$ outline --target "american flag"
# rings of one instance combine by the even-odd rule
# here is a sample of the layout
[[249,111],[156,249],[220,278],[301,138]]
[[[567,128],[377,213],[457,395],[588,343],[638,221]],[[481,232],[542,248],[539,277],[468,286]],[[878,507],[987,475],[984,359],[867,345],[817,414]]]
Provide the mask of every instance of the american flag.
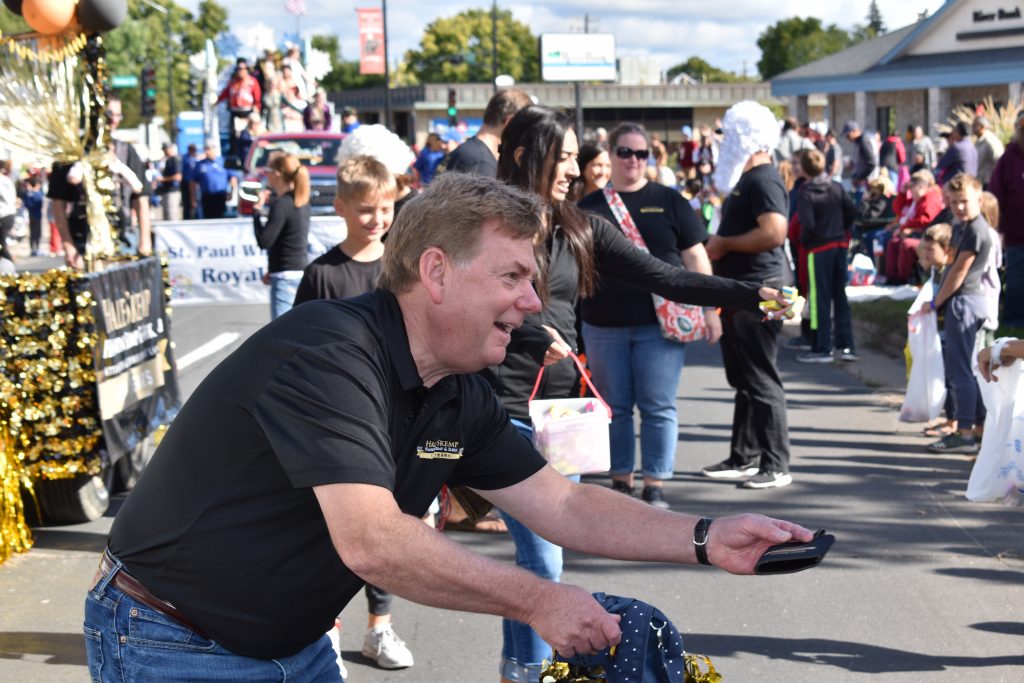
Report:
[[297,16],[304,15],[306,12],[306,0],[286,0],[285,5],[286,11]]

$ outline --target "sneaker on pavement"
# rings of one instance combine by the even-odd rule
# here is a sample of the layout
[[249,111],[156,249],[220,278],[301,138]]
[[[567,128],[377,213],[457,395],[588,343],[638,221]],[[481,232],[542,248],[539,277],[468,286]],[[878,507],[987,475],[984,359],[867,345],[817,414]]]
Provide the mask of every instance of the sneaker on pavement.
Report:
[[845,348],[838,351],[838,360],[845,362],[858,362],[860,359],[854,349],[850,348]]
[[663,490],[661,486],[648,486],[643,487],[641,497],[643,501],[656,508],[663,509],[670,509],[670,506],[664,498]]
[[611,488],[615,491],[622,493],[629,496],[633,496],[635,494],[633,486],[621,480],[613,479]]
[[790,350],[809,351],[813,348],[810,342],[805,336],[798,336],[787,341],[784,345],[785,348]]
[[786,486],[792,483],[792,478],[790,474],[779,472],[771,472],[761,471],[740,485],[744,488],[753,489],[760,489],[780,487]]
[[757,465],[751,465],[737,466],[727,460],[716,464],[706,467],[701,470],[702,474],[710,478],[721,479],[733,479],[747,477],[757,474],[759,469]]
[[979,453],[980,447],[977,439],[973,437],[967,438],[963,437],[959,432],[954,432],[931,444],[927,447],[928,451],[936,453],[975,454]]
[[832,363],[834,360],[831,353],[823,352],[813,352],[813,351],[796,356],[795,361],[803,363]]
[[412,653],[401,639],[396,634],[391,624],[367,629],[362,648],[362,655],[374,661],[378,667],[385,669],[397,669],[411,667],[414,662]]

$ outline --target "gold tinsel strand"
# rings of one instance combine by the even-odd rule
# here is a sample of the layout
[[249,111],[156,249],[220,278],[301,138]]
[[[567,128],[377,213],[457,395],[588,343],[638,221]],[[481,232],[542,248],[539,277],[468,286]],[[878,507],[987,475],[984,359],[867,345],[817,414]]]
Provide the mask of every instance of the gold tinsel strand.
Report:
[[28,551],[33,545],[32,533],[25,521],[23,504],[20,488],[23,485],[31,486],[14,451],[13,442],[8,431],[8,425],[0,419],[0,564],[6,561],[11,555]]

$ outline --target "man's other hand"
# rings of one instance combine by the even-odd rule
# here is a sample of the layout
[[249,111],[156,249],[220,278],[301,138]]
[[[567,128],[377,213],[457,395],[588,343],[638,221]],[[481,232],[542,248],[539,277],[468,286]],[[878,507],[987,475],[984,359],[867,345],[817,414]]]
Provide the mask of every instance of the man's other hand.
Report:
[[753,574],[756,563],[769,547],[794,540],[804,542],[810,541],[814,535],[811,531],[794,523],[753,514],[716,518],[709,528],[707,547],[708,558],[713,565],[734,574],[747,575]]
[[620,617],[607,612],[590,593],[578,587],[559,583],[547,583],[544,587],[544,595],[535,601],[529,623],[548,644],[559,654],[565,657],[598,652],[618,643],[621,638]]

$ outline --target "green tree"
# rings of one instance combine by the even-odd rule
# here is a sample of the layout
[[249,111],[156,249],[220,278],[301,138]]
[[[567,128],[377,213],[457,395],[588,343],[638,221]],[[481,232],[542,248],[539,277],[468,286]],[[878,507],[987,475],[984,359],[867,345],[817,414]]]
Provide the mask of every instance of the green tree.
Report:
[[[453,17],[438,19],[427,26],[418,50],[409,50],[404,57],[409,69],[424,82],[490,82],[492,77],[492,18],[490,9],[474,9],[461,12]],[[527,25],[513,19],[511,10],[497,11],[497,52],[498,72],[511,75],[520,83],[539,80],[539,60],[537,40]]]
[[852,42],[856,43],[871,39],[883,34],[887,31],[879,8],[876,1],[872,0],[870,3],[865,25],[855,25],[851,35]]
[[348,89],[383,86],[384,82],[384,75],[360,75],[358,61],[343,61],[341,53],[339,39],[334,35],[320,35],[312,37],[311,44],[313,48],[326,52],[329,56],[332,70],[320,80],[320,84],[328,93],[339,92]]
[[767,80],[778,74],[795,68],[841,50],[851,44],[851,38],[847,32],[833,24],[823,27],[820,19],[812,17],[805,18],[794,17],[779,21],[765,29],[759,36],[757,44],[763,54],[757,64],[762,79]]
[[670,79],[681,73],[685,73],[698,81],[716,83],[750,82],[755,79],[742,76],[731,71],[721,69],[713,66],[698,56],[691,56],[689,59],[668,69],[666,76]]

